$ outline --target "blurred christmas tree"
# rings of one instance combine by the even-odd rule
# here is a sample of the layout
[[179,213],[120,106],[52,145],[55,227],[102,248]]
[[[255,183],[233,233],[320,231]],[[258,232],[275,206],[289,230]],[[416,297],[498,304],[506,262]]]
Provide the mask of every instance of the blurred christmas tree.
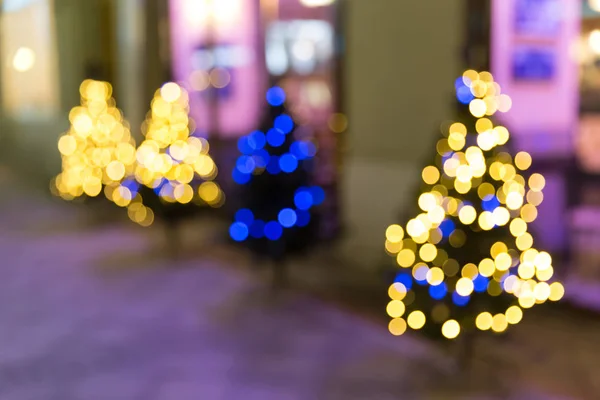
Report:
[[[187,92],[175,83],[169,82],[156,92],[144,128],[145,139],[137,149],[136,156],[135,178],[126,184],[136,193],[129,207],[129,215],[132,220],[143,224],[145,215],[144,210],[146,206],[167,225],[169,236],[176,236],[174,230],[181,219],[187,218],[201,206],[220,207],[224,201],[224,195],[218,184],[213,181],[217,175],[217,167],[209,154],[209,145],[206,139],[194,135],[193,121],[189,117],[189,98]],[[172,243],[177,240],[171,237]]]
[[122,206],[132,199],[128,188],[119,186],[124,178],[134,172],[135,156],[135,142],[131,136],[129,128],[111,95],[113,90],[109,83],[95,80],[86,80],[80,85],[81,105],[72,109],[69,115],[71,126],[68,132],[59,139],[58,148],[62,157],[62,172],[55,178],[54,185],[58,195],[67,200],[71,200],[82,196],[97,197],[103,190],[107,198]]
[[548,253],[533,248],[533,238],[527,226],[537,218],[537,207],[543,199],[544,178],[539,174],[524,175],[531,165],[531,156],[523,151],[512,157],[506,147],[510,134],[505,127],[497,126],[488,118],[498,112],[508,112],[512,102],[489,73],[469,70],[456,83],[456,94],[459,102],[469,106],[464,121],[454,123],[445,130],[444,137],[437,141],[435,161],[423,169],[418,205],[420,213],[403,227],[394,224],[386,230],[386,251],[395,257],[400,270],[388,292],[391,299],[386,309],[392,319],[388,327],[393,335],[402,335],[407,329],[422,330],[432,337],[455,339],[460,333],[480,330],[505,331],[509,325],[521,322],[523,310],[550,300],[557,301],[564,295],[564,289],[560,282],[548,283],[553,275],[552,259]]
[[279,87],[275,86],[268,90],[266,98],[270,106],[261,129],[241,138],[237,144],[241,154],[238,158],[233,173],[234,180],[241,185],[241,209],[235,214],[235,221],[230,228],[230,235],[233,240],[245,243],[258,254],[269,258],[276,263],[275,275],[282,278],[283,274],[282,262],[288,255],[308,250],[316,238],[317,220],[310,212],[311,208],[323,203],[325,195],[323,189],[317,186],[310,186],[312,161],[316,153],[316,145],[308,138],[295,137],[299,133],[291,116],[287,113],[284,105],[286,97],[285,92]]

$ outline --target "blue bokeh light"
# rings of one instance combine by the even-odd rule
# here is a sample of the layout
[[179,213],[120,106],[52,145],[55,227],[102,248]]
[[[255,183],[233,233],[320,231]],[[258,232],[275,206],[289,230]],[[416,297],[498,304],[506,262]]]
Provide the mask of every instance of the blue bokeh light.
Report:
[[260,220],[254,220],[251,226],[250,227],[250,236],[256,239],[259,239],[264,237],[265,231],[265,225],[264,221]]
[[310,209],[313,205],[313,199],[312,195],[309,190],[305,189],[301,189],[296,192],[294,199],[294,203],[299,210],[306,210]]
[[236,241],[240,242],[246,240],[249,234],[249,230],[247,225],[241,222],[235,222],[230,226],[229,233],[231,238]]
[[284,134],[288,134],[292,131],[294,127],[294,123],[292,118],[288,115],[284,114],[281,115],[275,118],[274,123],[274,127],[279,130],[283,132]]
[[238,184],[242,185],[247,183],[249,182],[251,178],[251,174],[249,174],[243,173],[236,168],[235,168],[232,173],[232,177],[234,181]]
[[241,209],[236,212],[235,217],[235,221],[237,222],[241,222],[249,226],[253,223],[254,219],[254,215],[252,211],[248,209]]
[[294,226],[296,223],[298,218],[296,213],[293,209],[289,208],[287,208],[280,211],[278,216],[278,220],[281,225],[286,228],[290,228]]
[[243,136],[238,139],[237,145],[240,152],[245,155],[251,155],[254,149],[250,146],[248,136]]
[[281,171],[279,163],[279,157],[275,156],[271,156],[268,161],[267,167],[266,168],[268,173],[272,174],[273,175],[279,174]]
[[296,210],[297,220],[296,224],[294,224],[298,227],[305,227],[309,224],[311,219],[311,215],[309,211],[305,210]]
[[250,148],[254,151],[260,150],[261,149],[265,146],[266,142],[266,137],[264,133],[260,131],[253,131],[248,137],[247,141]]
[[265,168],[268,164],[270,157],[269,152],[264,149],[260,149],[255,152],[252,157],[254,158],[255,164],[257,168]]
[[485,277],[479,274],[473,280],[474,287],[474,291],[478,293],[486,292],[488,284],[489,280]]
[[254,170],[256,166],[256,165],[255,161],[253,157],[246,155],[244,155],[239,157],[236,163],[236,168],[241,172],[245,174],[251,174]]
[[283,233],[283,228],[281,224],[277,222],[273,221],[269,221],[271,222],[266,223],[264,227],[264,233],[266,238],[272,241],[274,241],[280,239]]
[[457,293],[458,292],[453,292],[452,296],[452,300],[454,304],[460,307],[467,305],[470,300],[470,297],[468,296],[462,296]]
[[267,133],[266,138],[266,142],[273,147],[278,147],[284,144],[285,140],[285,135],[284,133],[277,129],[270,129]]
[[456,94],[458,101],[462,104],[469,104],[475,97],[472,93],[469,87],[465,86],[462,86],[456,90]]
[[482,202],[482,209],[485,211],[493,212],[496,208],[500,206],[501,204],[497,197],[494,195],[487,195]]
[[279,158],[279,165],[282,171],[287,173],[291,173],[295,171],[298,167],[298,159],[293,155],[288,153],[283,155]]
[[429,293],[432,298],[436,300],[440,300],[444,298],[446,296],[447,292],[447,287],[446,285],[443,281],[441,284],[429,287]]
[[286,99],[286,95],[284,90],[280,87],[276,86],[269,89],[268,90],[266,94],[266,99],[268,103],[272,106],[279,106],[283,105]]
[[138,182],[133,179],[125,179],[120,185],[128,189],[131,193],[132,198],[134,198],[138,193],[140,185]]
[[444,220],[443,220],[439,227],[442,233],[443,237],[448,238],[455,229],[455,223],[450,219],[446,219]]
[[460,77],[459,77],[455,80],[455,84],[454,85],[456,90],[457,90],[462,87],[465,87],[464,81],[462,76]]
[[313,205],[317,206],[323,203],[325,199],[325,193],[324,189],[318,186],[314,186],[310,188],[310,192],[313,200]]
[[399,272],[396,276],[394,281],[402,284],[407,288],[405,289],[410,290],[412,288],[413,284],[413,280],[412,276],[408,273],[404,272]]

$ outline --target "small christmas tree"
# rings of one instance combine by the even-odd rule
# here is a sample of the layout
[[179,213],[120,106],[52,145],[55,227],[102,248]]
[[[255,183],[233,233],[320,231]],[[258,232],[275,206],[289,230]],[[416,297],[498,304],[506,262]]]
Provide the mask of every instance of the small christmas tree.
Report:
[[522,319],[523,310],[548,300],[557,301],[564,295],[564,289],[560,282],[549,283],[553,275],[551,255],[533,248],[533,236],[528,232],[529,224],[537,218],[537,207],[543,199],[544,178],[539,174],[524,175],[531,165],[531,155],[521,151],[513,157],[505,148],[510,134],[505,127],[495,126],[489,118],[498,111],[507,112],[511,105],[510,97],[504,95],[490,73],[469,70],[455,83],[458,101],[468,105],[471,120],[475,122],[471,130],[462,122],[451,124],[437,143],[435,161],[422,170],[423,183],[418,200],[419,214],[403,227],[394,224],[386,230],[386,251],[395,257],[401,270],[388,291],[391,300],[386,308],[391,320],[388,330],[395,335],[401,335],[409,328],[416,330],[422,329],[433,336],[455,339],[460,333],[480,330],[505,331],[509,325],[518,323]]
[[120,195],[113,195],[125,177],[133,173],[136,157],[135,142],[131,136],[129,128],[111,95],[113,90],[109,83],[95,80],[86,80],[80,85],[81,106],[72,108],[69,117],[71,126],[68,132],[59,139],[58,148],[62,157],[62,171],[55,179],[54,184],[59,195],[66,200],[71,200],[82,196],[97,197],[103,190],[107,198],[118,203],[131,200],[132,196],[124,190],[119,191]]
[[[311,162],[316,154],[316,147],[310,138],[300,138],[292,117],[287,113],[284,105],[286,97],[284,90],[276,86],[268,90],[266,98],[270,107],[260,131],[256,131],[239,139],[238,148],[242,154],[238,158],[233,173],[234,180],[242,186],[241,207],[235,215],[235,221],[230,228],[230,235],[233,240],[246,243],[256,252],[280,263],[289,254],[307,249],[314,242],[317,223],[310,210],[324,201],[325,194],[322,188],[310,185]],[[276,273],[283,273],[280,268]]]
[[132,219],[139,222],[131,208],[140,209],[136,203],[145,203],[171,227],[180,219],[188,216],[192,209],[189,205],[208,205],[214,207],[222,206],[224,195],[218,184],[213,181],[217,175],[217,167],[209,154],[209,145],[206,139],[194,135],[193,121],[189,120],[189,100],[187,92],[180,86],[170,81],[155,93],[144,131],[145,139],[139,146],[136,153],[135,182],[142,185],[136,198],[138,200],[129,206]]

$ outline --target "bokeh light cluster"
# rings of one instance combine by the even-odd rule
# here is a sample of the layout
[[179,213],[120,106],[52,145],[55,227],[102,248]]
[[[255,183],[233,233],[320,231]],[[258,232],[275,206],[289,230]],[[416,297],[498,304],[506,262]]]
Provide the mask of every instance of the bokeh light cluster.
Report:
[[[282,148],[289,142],[288,137],[294,130],[295,124],[291,116],[285,113],[281,113],[274,119],[272,127],[265,132],[255,131],[239,139],[238,148],[241,154],[238,158],[232,174],[234,181],[239,184],[248,184],[253,177],[265,173],[272,175],[285,174],[291,174],[300,168],[303,161],[314,158],[317,150],[313,142],[302,140],[293,140],[286,151]],[[312,207],[320,205],[325,200],[325,192],[320,186],[301,187],[296,190],[289,206],[278,211],[276,220],[266,221],[256,218],[253,212],[248,209],[241,209],[236,213],[234,222],[230,227],[229,233],[232,239],[239,242],[252,238],[258,239],[263,238],[274,241],[280,239],[285,229],[296,227],[304,227],[309,224],[311,216],[309,211]],[[285,103],[286,95],[282,88],[276,86],[267,90],[266,99],[269,105],[273,107],[279,107]],[[275,151],[269,152],[269,148]]]
[[[132,174],[135,168],[136,154],[135,142],[130,133],[128,125],[124,122],[122,114],[116,107],[115,101],[112,97],[112,88],[109,83],[91,80],[86,80],[80,85],[81,106],[74,107],[69,114],[70,128],[68,132],[59,139],[58,148],[62,157],[62,171],[55,179],[51,187],[56,194],[67,200],[71,200],[84,195],[95,197],[101,193],[104,187],[115,187],[127,176]],[[112,196],[106,196],[112,200]]]
[[85,194],[94,198],[104,189],[105,196],[120,207],[126,207],[131,220],[143,226],[150,226],[154,220],[154,212],[145,205],[139,190],[141,185],[151,188],[161,200],[167,203],[187,204],[195,200],[199,203],[219,207],[224,203],[224,195],[220,187],[213,181],[217,175],[217,167],[209,154],[209,143],[203,138],[194,136],[193,121],[189,119],[189,98],[187,92],[178,84],[171,82],[165,84],[155,94],[150,111],[143,127],[144,141],[136,148],[128,128],[124,123],[121,113],[115,108],[110,83],[87,80],[81,85],[82,107],[73,108],[70,115],[71,130],[59,140],[59,149],[63,157],[63,171],[55,180],[59,195],[66,199],[71,199]]
[[[458,101],[469,105],[470,114],[476,119],[474,132],[470,132],[463,123],[453,123],[437,143],[436,164],[423,168],[422,179],[427,189],[418,197],[418,206],[422,212],[404,226],[392,225],[387,228],[385,247],[388,254],[393,255],[402,270],[389,288],[390,301],[386,311],[392,319],[388,328],[393,335],[401,335],[409,328],[417,330],[432,322],[440,327],[442,335],[449,339],[457,338],[461,331],[461,324],[453,315],[453,309],[441,302],[431,310],[419,310],[413,285],[428,287],[429,296],[434,300],[451,299],[451,304],[457,307],[465,306],[476,292],[496,297],[506,293],[516,300],[504,312],[493,314],[486,311],[476,314],[472,325],[481,330],[504,332],[510,325],[520,323],[524,310],[547,301],[558,301],[564,296],[564,288],[560,282],[552,282],[554,271],[550,254],[533,248],[534,240],[527,228],[538,216],[537,208],[543,200],[544,177],[536,173],[525,175],[532,162],[531,155],[521,151],[513,157],[501,147],[509,141],[509,131],[504,127],[495,125],[487,117],[510,109],[510,98],[503,94],[490,73],[468,70],[456,83]],[[477,240],[477,236],[502,227],[509,229],[511,240],[497,241],[490,246],[488,256],[462,265],[447,254],[450,249],[468,249],[468,240]],[[465,200],[467,192],[477,201]]]

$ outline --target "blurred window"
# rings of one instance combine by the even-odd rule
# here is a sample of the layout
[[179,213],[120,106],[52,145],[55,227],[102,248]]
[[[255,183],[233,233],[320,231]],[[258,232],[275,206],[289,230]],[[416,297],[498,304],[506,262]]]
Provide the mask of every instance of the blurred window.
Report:
[[6,116],[24,120],[41,118],[54,115],[59,109],[60,98],[59,94],[56,44],[53,11],[53,5],[51,0],[3,0],[2,5],[2,12],[0,16],[0,83],[2,99],[0,103]]

